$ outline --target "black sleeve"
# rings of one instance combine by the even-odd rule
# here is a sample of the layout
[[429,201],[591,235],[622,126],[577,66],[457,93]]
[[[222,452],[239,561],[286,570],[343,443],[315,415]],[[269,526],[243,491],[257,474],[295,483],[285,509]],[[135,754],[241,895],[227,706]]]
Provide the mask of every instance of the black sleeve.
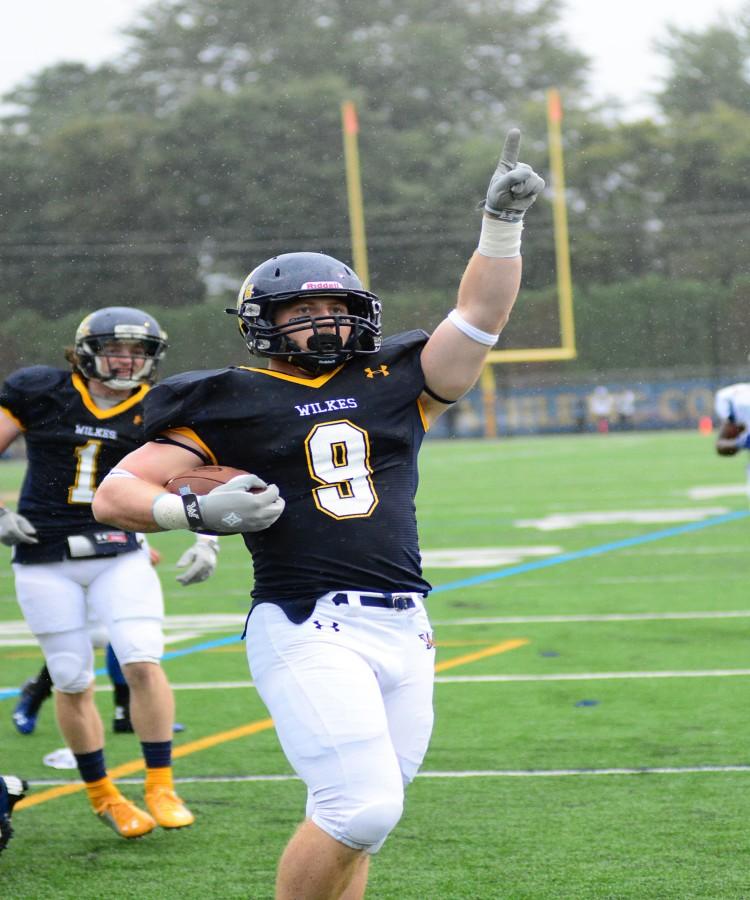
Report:
[[63,376],[68,378],[69,374],[47,366],[34,366],[17,370],[10,374],[0,389],[0,407],[6,409],[25,429],[32,425],[35,406],[41,403],[55,391]]
[[144,397],[144,422],[145,440],[151,440],[169,429],[184,428],[197,429],[203,423],[214,416],[219,408],[215,398],[221,395],[222,377],[227,370],[189,372],[170,377],[153,387]]

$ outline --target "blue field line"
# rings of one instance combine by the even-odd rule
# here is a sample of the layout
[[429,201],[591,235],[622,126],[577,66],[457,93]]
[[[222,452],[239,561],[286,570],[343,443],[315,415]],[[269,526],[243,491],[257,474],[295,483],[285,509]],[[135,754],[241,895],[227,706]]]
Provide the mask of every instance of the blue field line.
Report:
[[[750,510],[742,510],[708,519],[604,544],[525,563],[484,574],[447,583],[433,588],[432,594],[455,590],[551,567],[576,560],[587,558],[626,548],[649,543],[750,517]],[[166,652],[161,659],[168,660],[240,642],[241,638],[238,634],[197,644],[185,649]],[[20,689],[0,691],[0,700],[8,699],[19,695]],[[95,669],[95,675],[99,676],[108,674],[106,668]]]
[[[191,647],[178,650],[170,651],[164,653],[162,660],[172,659],[215,648],[239,642],[241,639],[239,635],[230,636],[200,643]],[[18,696],[20,693],[20,689],[9,689],[0,692],[0,701],[6,699]],[[97,676],[107,675],[107,671],[106,666],[95,670],[94,674]]]
[[496,571],[452,582],[433,588],[431,594],[472,586],[528,572],[547,568],[569,562],[676,536],[742,519],[750,516],[750,510],[743,510],[680,526],[670,528],[647,534],[599,545],[581,550],[562,554],[509,567]]

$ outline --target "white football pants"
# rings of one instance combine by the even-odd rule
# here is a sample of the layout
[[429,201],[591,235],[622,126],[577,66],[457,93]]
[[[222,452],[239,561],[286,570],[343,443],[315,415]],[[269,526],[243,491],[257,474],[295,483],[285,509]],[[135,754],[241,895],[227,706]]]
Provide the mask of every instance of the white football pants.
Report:
[[151,564],[148,549],[142,549],[106,558],[71,559],[58,562],[26,565],[13,564],[17,599],[30,629],[38,640],[46,658],[55,687],[66,692],[76,693],[84,690],[93,679],[92,619],[98,619],[106,628],[120,665],[136,662],[159,662],[163,653],[163,632],[164,605],[160,581]]
[[376,853],[402,814],[404,787],[413,779],[426,753],[433,722],[432,696],[435,654],[429,620],[421,600],[414,609],[400,610],[334,604],[323,597],[308,620],[299,626],[289,621],[281,608],[271,603],[260,604],[250,615],[247,634],[247,654],[253,680],[271,715],[285,755],[308,788],[307,817],[335,839],[351,847]]

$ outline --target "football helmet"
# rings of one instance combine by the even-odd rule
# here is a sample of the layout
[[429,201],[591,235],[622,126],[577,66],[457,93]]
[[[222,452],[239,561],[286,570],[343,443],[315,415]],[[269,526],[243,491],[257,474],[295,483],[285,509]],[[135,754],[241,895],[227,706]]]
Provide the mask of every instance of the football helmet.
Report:
[[[377,352],[382,344],[381,303],[376,295],[365,290],[358,276],[344,263],[323,253],[309,252],[293,252],[274,257],[260,264],[246,278],[239,292],[236,308],[225,311],[238,317],[240,330],[251,353],[263,356],[283,359],[315,375],[331,370],[353,356]],[[275,325],[275,313],[279,306],[303,297],[340,297],[345,301],[348,312],[342,315],[300,316],[282,325]],[[296,341],[294,335],[300,331],[313,331],[303,348]],[[350,334],[344,342],[341,336],[341,327],[350,327]]]
[[[167,348],[167,336],[154,317],[139,309],[128,307],[107,307],[95,311],[84,318],[76,331],[75,340],[76,367],[84,377],[98,380],[117,390],[133,389],[144,383],[151,383],[155,380],[157,367]],[[132,356],[133,366],[129,376],[116,372],[111,372],[108,363],[104,362],[108,356],[106,344],[113,342],[133,342],[140,345]]]

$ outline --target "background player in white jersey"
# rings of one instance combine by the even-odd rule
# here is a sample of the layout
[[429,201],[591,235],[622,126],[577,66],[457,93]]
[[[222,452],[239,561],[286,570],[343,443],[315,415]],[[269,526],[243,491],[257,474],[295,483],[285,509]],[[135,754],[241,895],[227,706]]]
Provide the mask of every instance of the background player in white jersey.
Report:
[[[308,787],[307,815],[280,858],[276,887],[277,898],[359,898],[364,895],[370,855],[377,852],[401,816],[405,789],[422,763],[431,732],[434,643],[423,600],[430,588],[421,573],[414,502],[418,479],[416,459],[426,428],[474,384],[512,309],[520,284],[522,218],[545,184],[529,166],[517,161],[521,133],[511,130],[487,192],[479,244],[460,281],[457,306],[430,336],[420,330],[381,339],[381,303],[345,264],[319,253],[287,253],[261,263],[245,280],[234,313],[251,352],[271,358],[268,368],[240,367],[173,377],[156,387],[146,403],[146,437],[186,442],[212,462],[243,469],[275,483],[260,493],[248,492],[263,483],[254,475],[240,476],[199,498],[163,492],[168,478],[199,464],[185,447],[150,442],[124,459],[99,488],[93,508],[100,521],[145,531],[189,527],[220,533],[241,533],[253,557],[255,583],[247,630],[247,654],[255,684],[273,718],[285,754]],[[265,503],[269,518],[264,529],[260,510]]]
[[[106,307],[87,316],[77,330],[74,351],[68,355],[73,371],[37,365],[12,372],[0,390],[0,452],[22,433],[26,440],[27,468],[16,512],[0,507],[0,542],[12,547],[17,599],[32,632],[40,643],[54,688],[58,724],[69,748],[73,751],[94,812],[124,838],[139,837],[159,825],[170,829],[190,825],[195,819],[173,790],[171,760],[174,699],[160,662],[163,651],[163,599],[159,580],[152,567],[148,550],[133,532],[103,528],[90,512],[95,488],[117,459],[143,442],[142,404],[166,347],[166,336],[151,315],[129,307]],[[122,796],[105,772],[103,725],[93,698],[93,649],[88,625],[91,617],[104,624],[130,688],[132,722],[140,739],[146,765],[146,813]]]
[[[724,456],[732,456],[744,449],[750,449],[750,383],[735,383],[719,390],[715,395],[714,410],[719,422],[719,431],[715,446],[718,454]],[[747,489],[750,497],[750,461],[746,467],[747,478]]]

